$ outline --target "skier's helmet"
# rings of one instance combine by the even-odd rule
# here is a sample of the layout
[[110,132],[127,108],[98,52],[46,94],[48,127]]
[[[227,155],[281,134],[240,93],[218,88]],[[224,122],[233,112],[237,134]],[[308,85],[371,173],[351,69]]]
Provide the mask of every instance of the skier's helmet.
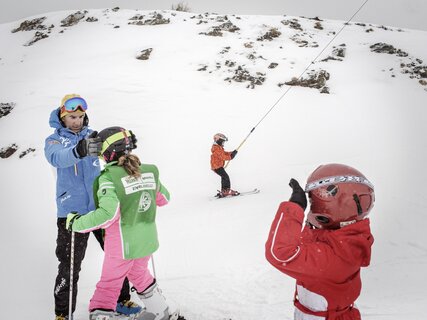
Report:
[[217,143],[219,145],[224,145],[222,144],[226,141],[228,141],[228,139],[225,135],[221,133],[216,133],[218,134],[215,134],[213,138],[215,143]]
[[310,202],[310,210],[307,217],[307,221],[316,228],[325,229],[336,229],[363,219],[368,215],[374,204],[375,198],[374,187],[361,172],[349,166],[341,164],[327,164],[320,166],[309,176],[305,190],[308,194]]
[[97,137],[101,138],[103,144],[102,146],[101,155],[107,163],[113,161],[117,161],[121,156],[129,153],[129,152],[137,147],[136,144],[137,140],[135,136],[132,132],[121,127],[110,127],[105,129],[100,132]]

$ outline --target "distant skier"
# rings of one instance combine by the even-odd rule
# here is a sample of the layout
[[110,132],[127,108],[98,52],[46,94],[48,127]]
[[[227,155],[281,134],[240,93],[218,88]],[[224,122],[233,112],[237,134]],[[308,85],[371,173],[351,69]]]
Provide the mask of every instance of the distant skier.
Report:
[[211,149],[211,169],[217,174],[221,177],[221,191],[217,195],[218,197],[222,197],[239,195],[239,192],[231,189],[231,184],[229,176],[224,168],[225,162],[233,159],[239,151],[235,150],[231,152],[224,151],[224,143],[229,140],[225,135],[221,133],[216,133],[213,138],[214,142]]
[[169,200],[169,192],[161,183],[159,179],[159,172],[156,166],[147,164],[142,164],[137,156],[130,152],[136,148],[136,137],[132,132],[119,127],[110,127],[101,131],[97,137],[102,141],[101,155],[107,164],[94,184],[96,209],[84,215],[70,213],[67,217],[67,229],[78,232],[85,233],[100,228],[105,229],[105,253],[102,274],[89,305],[90,315],[90,320],[100,319],[107,320],[130,319],[127,316],[116,312],[116,303],[123,281],[127,277],[132,283],[145,306],[141,314],[136,317],[141,320],[159,320],[180,319],[176,311],[170,309],[148,267],[151,254],[157,250],[159,245],[155,220],[157,206],[162,206],[167,204]]
[[361,291],[360,268],[369,266],[371,255],[371,247],[374,240],[370,230],[370,223],[367,217],[375,201],[374,188],[361,172],[349,166],[338,164],[327,164],[319,167],[309,176],[306,187],[311,205],[306,221],[306,225],[302,228],[307,201],[305,193],[296,180],[291,179],[289,184],[293,191],[289,201],[281,203],[271,227],[265,249],[266,258],[275,268],[296,279],[295,305],[294,320],[356,320],[361,319],[360,313],[354,304]]

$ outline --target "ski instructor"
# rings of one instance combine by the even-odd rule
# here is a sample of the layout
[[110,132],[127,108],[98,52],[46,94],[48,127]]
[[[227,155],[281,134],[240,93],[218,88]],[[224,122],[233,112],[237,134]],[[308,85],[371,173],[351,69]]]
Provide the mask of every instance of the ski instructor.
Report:
[[[59,261],[58,272],[55,283],[54,291],[55,307],[55,320],[68,320],[69,308],[70,254],[71,242],[71,233],[66,228],[66,217],[69,212],[73,211],[83,215],[95,209],[93,194],[93,182],[100,173],[100,167],[98,157],[102,144],[99,138],[92,138],[96,132],[88,128],[89,120],[86,112],[88,108],[86,101],[77,94],[70,94],[63,97],[60,106],[51,112],[49,123],[56,130],[45,141],[45,155],[49,163],[56,168],[57,237],[56,244],[56,255]],[[85,255],[89,233],[85,234],[75,234],[73,280],[73,300],[72,311],[74,312],[76,306],[77,286],[82,261]],[[130,301],[129,284],[124,283],[120,302],[117,306],[117,311],[124,313],[135,313],[140,311],[141,307]],[[103,249],[103,235],[100,230],[95,236]]]

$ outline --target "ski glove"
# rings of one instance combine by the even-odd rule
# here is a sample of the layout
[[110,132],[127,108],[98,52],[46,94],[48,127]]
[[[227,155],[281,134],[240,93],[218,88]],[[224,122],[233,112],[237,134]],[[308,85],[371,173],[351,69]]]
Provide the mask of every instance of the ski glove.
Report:
[[81,217],[82,216],[75,212],[72,212],[67,215],[66,224],[66,229],[70,231],[74,231],[72,229],[72,226],[75,220]]
[[236,155],[238,152],[239,151],[235,150],[233,152],[232,150],[230,157],[231,155],[231,159],[233,159]]
[[99,156],[102,149],[102,142],[100,137],[96,137],[98,133],[99,132],[95,131],[90,134],[88,138],[80,140],[75,149],[75,153],[76,152],[78,157],[81,158],[88,156],[95,156],[95,157]]
[[298,181],[292,178],[289,183],[289,185],[292,189],[293,191],[289,201],[298,204],[305,212],[305,210],[307,206],[307,199],[304,191],[299,184]]

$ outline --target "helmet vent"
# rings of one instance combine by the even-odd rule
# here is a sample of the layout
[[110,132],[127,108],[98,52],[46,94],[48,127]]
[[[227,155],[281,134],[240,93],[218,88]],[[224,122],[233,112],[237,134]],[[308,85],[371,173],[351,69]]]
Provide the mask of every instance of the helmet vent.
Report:
[[328,224],[330,221],[330,219],[324,216],[316,216],[315,218],[319,223],[324,224]]

